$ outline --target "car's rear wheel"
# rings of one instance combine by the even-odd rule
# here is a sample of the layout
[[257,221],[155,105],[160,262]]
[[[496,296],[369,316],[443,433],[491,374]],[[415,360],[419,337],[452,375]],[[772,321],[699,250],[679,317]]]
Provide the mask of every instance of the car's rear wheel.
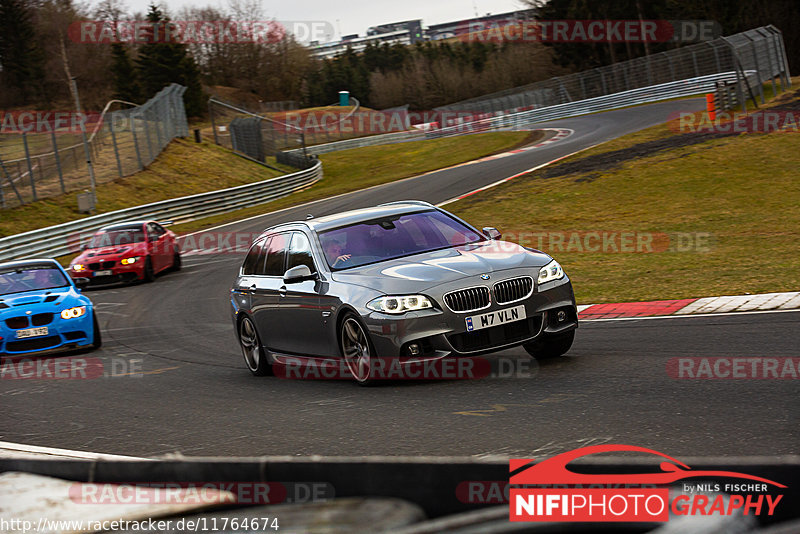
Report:
[[102,344],[102,338],[100,329],[99,324],[97,320],[96,312],[93,310],[93,337],[92,348],[97,349],[101,348]]
[[574,341],[575,329],[562,334],[550,335],[544,334],[531,342],[522,345],[528,353],[534,358],[538,360],[554,358],[565,354],[571,347]]
[[349,371],[360,385],[366,386],[374,384],[373,369],[373,364],[372,360],[374,353],[371,342],[365,329],[354,314],[348,313],[341,322],[339,336],[341,352]]
[[255,326],[249,317],[244,317],[240,323],[239,328],[239,339],[246,365],[253,375],[258,376],[266,376],[272,374],[272,366],[268,360],[262,347]]
[[143,281],[147,283],[152,282],[155,277],[150,257],[148,256],[145,261],[143,276]]

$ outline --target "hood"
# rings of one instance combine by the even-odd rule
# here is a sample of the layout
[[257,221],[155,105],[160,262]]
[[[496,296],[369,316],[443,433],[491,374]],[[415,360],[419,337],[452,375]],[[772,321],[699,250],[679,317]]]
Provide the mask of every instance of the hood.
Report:
[[100,261],[117,257],[138,254],[143,254],[146,247],[146,243],[135,243],[135,244],[112,246],[89,249],[81,253],[72,263],[78,263],[83,262],[88,263],[92,261]]
[[390,294],[398,294],[423,291],[429,288],[468,277],[478,276],[518,268],[529,268],[537,271],[551,261],[552,257],[541,252],[529,250],[514,243],[499,241],[488,242],[423,253],[355,268],[334,272],[332,276],[334,280],[363,286]]
[[81,300],[85,299],[73,286],[43,290],[35,290],[4,295],[0,295],[0,313],[4,313],[23,306],[30,307],[40,305],[54,305],[62,303],[65,301],[74,299]]

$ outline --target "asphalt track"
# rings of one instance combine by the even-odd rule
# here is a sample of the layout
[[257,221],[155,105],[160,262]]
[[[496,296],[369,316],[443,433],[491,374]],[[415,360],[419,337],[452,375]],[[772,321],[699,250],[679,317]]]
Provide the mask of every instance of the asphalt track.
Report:
[[[323,455],[495,455],[525,457],[553,454],[583,445],[613,442],[646,446],[674,456],[724,456],[798,454],[800,410],[797,380],[696,380],[671,378],[666,369],[670,359],[685,356],[796,356],[800,340],[800,312],[582,323],[569,356],[537,365],[520,347],[486,357],[499,376],[473,380],[394,381],[375,388],[362,388],[347,380],[297,380],[252,377],[243,364],[229,316],[228,290],[242,259],[240,254],[187,256],[184,270],[159,277],[155,283],[89,292],[99,309],[105,344],[101,351],[80,356],[103,375],[85,379],[11,379],[7,372],[0,381],[0,441],[136,456],[154,456],[177,453],[188,456]],[[661,122],[672,112],[703,108],[703,100],[669,102],[552,122],[545,125],[575,130],[566,140],[508,157],[455,168],[298,207],[220,228],[225,232],[256,232],[278,222],[408,198],[440,202],[586,147]],[[493,221],[470,221],[481,227]]]

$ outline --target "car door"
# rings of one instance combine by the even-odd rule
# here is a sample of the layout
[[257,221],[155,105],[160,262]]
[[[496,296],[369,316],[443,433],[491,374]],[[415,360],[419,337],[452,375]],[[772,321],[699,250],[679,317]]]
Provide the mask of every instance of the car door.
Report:
[[157,223],[148,223],[147,228],[150,239],[149,249],[154,271],[158,272],[168,267],[172,264],[172,259],[171,250],[167,242],[167,231]]
[[[324,336],[322,311],[320,307],[319,281],[315,279],[291,283],[283,283],[279,291],[282,340],[281,351],[296,354],[312,356],[332,356],[324,353],[331,351]],[[301,265],[306,265],[312,273],[318,273],[312,253],[309,238],[305,233],[298,231],[292,233],[287,255],[286,270]]]
[[280,351],[280,347],[285,346],[285,337],[282,328],[283,322],[281,318],[279,309],[280,301],[279,291],[283,284],[283,275],[285,271],[286,256],[290,233],[281,233],[270,236],[265,244],[265,261],[259,265],[250,287],[251,301],[251,309],[262,344],[270,350]]

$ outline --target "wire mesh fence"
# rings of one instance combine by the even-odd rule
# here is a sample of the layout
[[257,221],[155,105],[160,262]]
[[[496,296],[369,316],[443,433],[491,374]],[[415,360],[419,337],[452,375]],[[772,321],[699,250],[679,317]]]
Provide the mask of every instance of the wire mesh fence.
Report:
[[588,99],[676,81],[727,72],[736,72],[740,103],[745,101],[748,81],[744,71],[756,70],[757,87],[763,103],[762,82],[779,80],[782,85],[790,83],[787,62],[781,32],[771,25],[738,34],[671,50],[510,89],[436,108],[437,111],[455,111],[482,114],[535,109]]
[[34,128],[27,132],[0,134],[0,207],[9,208],[41,199],[88,188],[90,184],[88,161],[93,165],[96,183],[106,182],[141,171],[154,160],[173,138],[188,136],[188,126],[182,96],[187,88],[172,83],[141,106],[114,111],[107,109],[98,114],[90,114],[90,120],[83,124],[87,139],[84,145],[82,133],[73,127],[54,128],[52,121],[47,128]]

